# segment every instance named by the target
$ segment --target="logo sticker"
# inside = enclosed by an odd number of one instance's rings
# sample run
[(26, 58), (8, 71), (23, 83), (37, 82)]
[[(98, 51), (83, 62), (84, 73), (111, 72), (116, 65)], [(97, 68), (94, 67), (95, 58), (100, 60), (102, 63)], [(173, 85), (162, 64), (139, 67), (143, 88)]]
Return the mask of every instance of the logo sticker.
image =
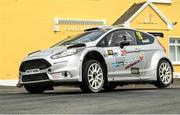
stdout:
[(139, 68), (137, 67), (132, 67), (131, 70), (131, 74), (139, 74)]
[(140, 61), (143, 61), (144, 59), (144, 55), (142, 54), (139, 55)]
[(112, 64), (112, 68), (115, 68), (124, 66), (124, 62), (122, 61), (120, 62), (113, 62)]
[(140, 54), (137, 58), (138, 59), (134, 59), (136, 60), (126, 66), (125, 69), (127, 69), (139, 63), (144, 60), (144, 55)]
[(136, 34), (138, 37), (138, 39), (142, 40), (143, 38), (140, 32), (136, 32)]
[(150, 40), (148, 39), (144, 40), (142, 40), (142, 43), (150, 43)]
[(121, 49), (120, 52), (121, 56), (126, 56), (127, 53), (125, 49)]
[(113, 55), (113, 50), (107, 50), (108, 54), (109, 55)]
[(107, 50), (107, 51), (108, 54), (106, 55), (116, 57), (118, 56), (118, 53), (117, 52), (113, 52), (113, 50)]
[(38, 69), (33, 69), (29, 70), (26, 70), (26, 73), (39, 73), (41, 71)]
[(117, 57), (119, 55), (117, 53), (113, 53), (113, 57)]

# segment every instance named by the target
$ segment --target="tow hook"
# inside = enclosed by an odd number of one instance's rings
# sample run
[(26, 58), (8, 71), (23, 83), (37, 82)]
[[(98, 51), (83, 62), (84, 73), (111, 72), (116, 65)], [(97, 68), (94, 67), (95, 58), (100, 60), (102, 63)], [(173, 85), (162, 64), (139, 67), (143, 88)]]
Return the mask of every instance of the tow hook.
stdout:
[(20, 88), (24, 85), (20, 84), (20, 83), (19, 81), (16, 86), (19, 88)]

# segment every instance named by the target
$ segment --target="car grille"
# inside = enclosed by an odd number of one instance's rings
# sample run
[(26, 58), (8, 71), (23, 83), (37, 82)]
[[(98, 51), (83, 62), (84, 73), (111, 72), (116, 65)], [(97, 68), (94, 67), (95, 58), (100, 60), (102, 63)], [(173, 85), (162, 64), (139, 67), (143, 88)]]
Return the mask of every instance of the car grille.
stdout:
[(51, 64), (47, 61), (43, 59), (38, 59), (34, 60), (31, 60), (25, 61), (21, 64), (20, 69), (21, 72), (26, 72), (26, 70), (37, 69), (41, 69), (39, 70), (45, 69), (51, 66)]
[(28, 82), (35, 81), (44, 80), (48, 80), (49, 79), (47, 74), (45, 73), (40, 73), (42, 74), (37, 74), (27, 75), (23, 75), (22, 78), (22, 82)]

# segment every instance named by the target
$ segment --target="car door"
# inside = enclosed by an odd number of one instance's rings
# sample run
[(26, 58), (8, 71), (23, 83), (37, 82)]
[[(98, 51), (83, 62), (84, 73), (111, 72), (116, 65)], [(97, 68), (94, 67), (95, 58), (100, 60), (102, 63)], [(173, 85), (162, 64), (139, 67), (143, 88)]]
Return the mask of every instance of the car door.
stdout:
[[(105, 58), (107, 63), (108, 63), (108, 74), (109, 80), (116, 80), (114, 81), (123, 80), (139, 80), (140, 78), (139, 76), (143, 73), (139, 70), (142, 68), (143, 64), (142, 60), (143, 58), (143, 56), (141, 56), (139, 51), (138, 48), (136, 38), (133, 30), (117, 30), (110, 33), (104, 38), (102, 42), (105, 44), (103, 48), (106, 56)], [(115, 45), (119, 42), (124, 41), (122, 40), (126, 40), (130, 41), (130, 45), (123, 48), (120, 48), (120, 46)]]
[(109, 75), (107, 76), (110, 76), (114, 74), (114, 70), (112, 66), (112, 62), (113, 64), (116, 60), (117, 55), (118, 55), (116, 51), (117, 50), (120, 48), (116, 46), (110, 47), (109, 46), (109, 42), (113, 36), (113, 33), (115, 32), (112, 32), (108, 34), (99, 42), (98, 46), (103, 49), (104, 55), (105, 60), (107, 64), (108, 73)]
[(139, 50), (139, 45), (137, 45), (137, 41), (135, 33), (133, 30), (128, 30), (129, 29), (125, 30), (121, 30), (120, 34), (119, 36), (124, 38), (127, 42), (128, 40), (130, 44), (127, 46), (125, 46), (122, 48), (119, 47), (119, 54), (116, 58), (116, 63), (121, 63), (123, 59), (124, 63), (124, 66), (120, 67), (119, 65), (116, 69), (115, 67), (115, 72), (117, 76), (121, 76), (116, 78), (120, 80), (140, 80), (141, 76), (143, 75), (144, 61), (144, 57), (143, 53)]

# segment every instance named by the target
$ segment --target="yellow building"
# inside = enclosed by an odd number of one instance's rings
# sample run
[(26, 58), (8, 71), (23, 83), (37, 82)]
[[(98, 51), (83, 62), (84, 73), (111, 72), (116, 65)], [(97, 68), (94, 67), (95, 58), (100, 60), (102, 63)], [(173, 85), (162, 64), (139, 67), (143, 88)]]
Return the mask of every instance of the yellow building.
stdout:
[(180, 13), (178, 13), (180, 10), (180, 0), (113, 0), (0, 0), (0, 84), (8, 80), (16, 80), (18, 77), (18, 72), (19, 66), (21, 61), (27, 54), (40, 49), (44, 49), (49, 47), (63, 39), (83, 31), (83, 29), (95, 26), (102, 25), (123, 24), (126, 26), (132, 27), (141, 30), (151, 32), (164, 32), (164, 38), (159, 38), (162, 43), (165, 47), (168, 55), (171, 59), (174, 65), (175, 73), (176, 76), (180, 75)]

